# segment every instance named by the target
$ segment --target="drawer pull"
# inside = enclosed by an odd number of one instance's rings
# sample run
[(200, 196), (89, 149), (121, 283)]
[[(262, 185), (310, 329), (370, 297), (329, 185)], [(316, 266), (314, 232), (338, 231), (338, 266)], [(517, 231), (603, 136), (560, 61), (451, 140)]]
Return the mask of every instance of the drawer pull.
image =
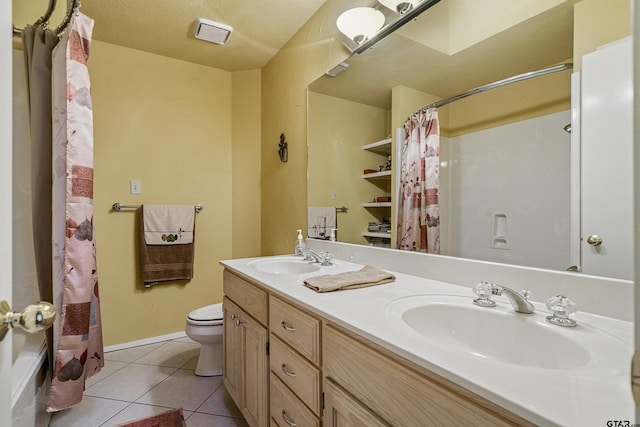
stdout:
[(282, 417), (285, 422), (290, 426), (295, 427), (297, 426), (297, 423), (289, 418), (286, 413), (284, 409), (282, 411)]
[(292, 326), (290, 326), (284, 321), (282, 321), (281, 324), (282, 328), (287, 331), (292, 332), (296, 331), (296, 328)]
[(232, 314), (231, 315), (231, 320), (236, 320), (238, 317), (238, 315), (234, 313)]
[(282, 364), (281, 366), (281, 370), (285, 373), (284, 374), (293, 378), (294, 378), (298, 375), (293, 371), (289, 370), (285, 364)]
[(238, 326), (239, 326), (245, 322), (242, 319), (238, 318), (235, 321), (235, 325)]

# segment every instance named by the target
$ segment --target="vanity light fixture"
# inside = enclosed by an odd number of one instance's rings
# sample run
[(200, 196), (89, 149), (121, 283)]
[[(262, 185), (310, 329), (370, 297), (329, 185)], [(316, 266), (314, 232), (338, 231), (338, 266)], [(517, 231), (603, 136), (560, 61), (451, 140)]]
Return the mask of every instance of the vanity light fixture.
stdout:
[(202, 18), (198, 18), (195, 23), (194, 36), (199, 39), (211, 42), (217, 44), (224, 45), (228, 40), (233, 30), (232, 26), (208, 20)]
[(344, 44), (351, 52), (359, 54), (369, 49), (376, 43), (383, 39), (439, 2), (441, 0), (378, 0), (382, 5), (400, 14), (393, 20), (385, 25), (385, 16), (381, 11), (371, 7), (359, 7), (347, 10), (340, 15), (337, 20), (337, 27), (345, 36)]
[(352, 40), (358, 45), (362, 44), (368, 40), (382, 28), (385, 22), (385, 18), (383, 13), (371, 7), (356, 7), (343, 12), (338, 18), (336, 23), (339, 30), (347, 37)]
[(378, 0), (381, 4), (397, 13), (402, 15), (412, 9), (421, 0), (410, 0), (406, 1), (400, 0)]

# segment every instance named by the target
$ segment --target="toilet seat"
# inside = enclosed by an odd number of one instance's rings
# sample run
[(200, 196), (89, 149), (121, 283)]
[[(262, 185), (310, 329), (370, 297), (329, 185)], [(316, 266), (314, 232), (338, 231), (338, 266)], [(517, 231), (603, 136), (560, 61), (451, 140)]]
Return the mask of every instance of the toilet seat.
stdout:
[(206, 326), (223, 325), (223, 310), (222, 303), (221, 303), (211, 305), (199, 308), (191, 312), (187, 317), (187, 323), (194, 325)]

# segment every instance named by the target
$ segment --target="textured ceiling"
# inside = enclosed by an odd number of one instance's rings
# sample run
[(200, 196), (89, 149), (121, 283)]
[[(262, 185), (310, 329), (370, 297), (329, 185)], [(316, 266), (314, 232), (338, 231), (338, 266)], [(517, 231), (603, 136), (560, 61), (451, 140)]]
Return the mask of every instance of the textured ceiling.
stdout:
[[(400, 84), (444, 98), (484, 84), (567, 60), (573, 57), (573, 5), (579, 0), (535, 0), (557, 5), (514, 26), (454, 53), (446, 53), (435, 47), (434, 40), (442, 35), (437, 30), (423, 31), (424, 27), (431, 28), (434, 19), (440, 20), (452, 4), (472, 3), (463, 8), (474, 7), (477, 0), (443, 0), (434, 7), (361, 55), (355, 55), (348, 59), (349, 71), (335, 78), (323, 77), (310, 86), (313, 91), (390, 109), (391, 88)], [(82, 12), (95, 19), (94, 39), (225, 70), (232, 71), (262, 68), (323, 4), (324, 0), (82, 0)], [(234, 30), (228, 43), (222, 46), (195, 39), (193, 35), (194, 23), (199, 17), (233, 26)], [(49, 0), (13, 0), (14, 24), (19, 27), (34, 21), (44, 12)], [(482, 5), (489, 16), (478, 16), (475, 22), (482, 23), (501, 18), (501, 14), (489, 11), (488, 5), (505, 4), (505, 0), (493, 0)], [(370, 4), (372, 0), (330, 0), (346, 8)], [(51, 21), (56, 26), (62, 19), (65, 1), (60, 0)], [(426, 33), (424, 43), (417, 43), (414, 34)]]
[[(93, 39), (230, 71), (261, 69), (273, 56), (304, 24), (326, 0), (81, 0), (81, 11), (95, 20)], [(218, 45), (196, 39), (193, 34), (195, 21), (198, 17), (230, 25), (235, 29), (226, 45)], [(14, 0), (14, 25), (21, 27), (43, 15), (49, 0)], [(51, 21), (54, 27), (61, 21), (66, 2), (58, 0), (55, 14)]]

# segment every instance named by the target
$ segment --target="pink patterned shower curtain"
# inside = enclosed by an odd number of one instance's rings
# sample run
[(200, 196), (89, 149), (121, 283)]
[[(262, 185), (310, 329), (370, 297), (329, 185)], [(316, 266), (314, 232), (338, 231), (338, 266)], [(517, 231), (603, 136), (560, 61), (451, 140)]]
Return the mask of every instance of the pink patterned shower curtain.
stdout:
[(53, 143), (52, 156), (53, 190), (52, 229), (53, 257), (53, 289), (54, 303), (60, 314), (54, 326), (54, 364), (51, 390), (47, 411), (57, 411), (75, 406), (82, 400), (86, 379), (99, 372), (104, 364), (101, 320), (99, 300), (94, 223), (93, 182), (93, 120), (89, 73), (87, 68), (94, 20), (80, 13), (75, 14), (68, 30), (53, 51)]
[(397, 241), (398, 249), (440, 254), (440, 216), (438, 200), (439, 190), (439, 125), (437, 109), (432, 108), (415, 113), (406, 121), (404, 129), (404, 137), (400, 167), (400, 180), (398, 214)]

